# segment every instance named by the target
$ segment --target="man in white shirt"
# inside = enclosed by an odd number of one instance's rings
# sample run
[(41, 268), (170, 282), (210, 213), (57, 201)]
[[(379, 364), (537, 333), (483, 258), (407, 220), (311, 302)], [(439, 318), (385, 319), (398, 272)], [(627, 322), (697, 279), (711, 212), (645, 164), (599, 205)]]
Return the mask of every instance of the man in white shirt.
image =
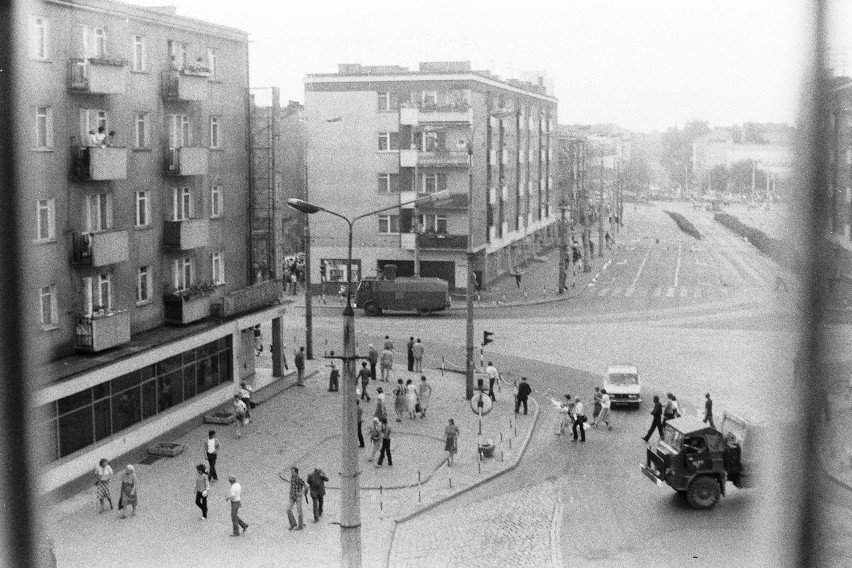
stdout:
[(237, 481), (235, 476), (229, 476), (229, 480), (231, 487), (228, 495), (225, 500), (230, 501), (231, 507), (231, 518), (233, 526), (233, 531), (232, 536), (240, 536), (240, 532), (239, 529), (242, 528), (243, 534), (246, 530), (250, 526), (240, 518), (238, 512), (241, 506), (241, 486)]
[(610, 415), (611, 401), (610, 395), (607, 393), (606, 389), (601, 389), (601, 411), (598, 417), (593, 424), (595, 427), (602, 422), (606, 424), (608, 430), (613, 429), (609, 422)]
[(580, 441), (585, 443), (586, 439), (584, 425), (586, 418), (584, 406), (579, 397), (575, 398), (574, 413), (574, 421), (572, 428), (573, 440), (577, 442), (578, 436), (577, 429), (579, 426), (580, 436)]
[(494, 386), (495, 382), (499, 385), (501, 384), (499, 373), (495, 366), (494, 367), (493, 362), (489, 361), (487, 366), (485, 370), (487, 375), (489, 379), (489, 395), (493, 402), (497, 400), (494, 393)]
[(215, 467), (220, 445), (219, 441), (215, 437), (216, 431), (211, 429), (208, 433), (208, 438), (205, 443), (206, 454), (209, 464), (209, 479), (212, 481), (217, 481), (218, 479), (217, 473)]

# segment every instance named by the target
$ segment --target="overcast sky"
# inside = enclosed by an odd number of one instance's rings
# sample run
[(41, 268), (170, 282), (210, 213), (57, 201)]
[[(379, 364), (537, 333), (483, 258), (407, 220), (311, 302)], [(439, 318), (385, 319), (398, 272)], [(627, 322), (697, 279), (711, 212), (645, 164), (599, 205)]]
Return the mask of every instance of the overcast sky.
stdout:
[[(471, 60), (475, 68), (488, 69), (506, 78), (526, 69), (542, 69), (554, 81), (561, 123), (613, 122), (634, 130), (664, 129), (698, 117), (718, 126), (748, 121), (794, 122), (806, 40), (805, 0), (553, 0), (432, 0), (386, 1), (367, 0), (280, 2), (253, 0), (173, 0), (179, 14), (237, 27), (251, 33), (251, 86), (280, 86), (283, 100), (304, 100), (303, 78), (307, 73), (335, 72), (338, 63), (395, 64), (415, 68), (419, 61)], [(842, 15), (850, 23), (851, 2), (845, 2)], [(140, 5), (164, 4), (162, 0), (131, 0)], [(852, 71), (852, 57), (846, 61)]]

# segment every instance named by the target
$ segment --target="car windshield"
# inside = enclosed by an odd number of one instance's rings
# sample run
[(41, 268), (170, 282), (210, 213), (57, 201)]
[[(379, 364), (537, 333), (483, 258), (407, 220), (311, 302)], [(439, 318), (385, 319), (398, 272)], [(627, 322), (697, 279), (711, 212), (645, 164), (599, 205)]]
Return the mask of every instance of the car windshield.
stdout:
[(682, 447), (683, 437), (684, 437), (682, 433), (676, 430), (670, 425), (667, 424), (665, 428), (664, 433), (663, 442), (672, 447), (675, 451), (680, 451)]
[(638, 375), (630, 373), (610, 373), (609, 376), (609, 383), (617, 385), (633, 385), (638, 384)]

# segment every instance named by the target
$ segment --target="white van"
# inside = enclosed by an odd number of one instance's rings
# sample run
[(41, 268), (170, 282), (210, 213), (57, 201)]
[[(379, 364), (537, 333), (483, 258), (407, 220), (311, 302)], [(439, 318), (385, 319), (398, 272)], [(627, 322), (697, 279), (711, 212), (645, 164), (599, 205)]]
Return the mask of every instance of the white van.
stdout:
[(608, 392), (612, 405), (623, 404), (630, 404), (639, 406), (641, 402), (641, 384), (639, 372), (635, 365), (623, 364), (608, 367), (606, 380), (603, 388)]

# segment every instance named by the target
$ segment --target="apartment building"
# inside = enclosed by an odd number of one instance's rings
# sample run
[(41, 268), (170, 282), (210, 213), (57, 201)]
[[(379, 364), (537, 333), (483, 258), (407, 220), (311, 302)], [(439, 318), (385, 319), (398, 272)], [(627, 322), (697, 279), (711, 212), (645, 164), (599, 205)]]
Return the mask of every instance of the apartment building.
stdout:
[[(336, 291), (351, 269), (354, 282), (376, 273), (388, 264), (395, 264), (399, 275), (413, 275), (415, 247), (419, 248), (421, 275), (445, 278), (454, 289), (465, 288), (468, 240), (475, 254), (477, 280), (481, 286), (521, 264), (555, 239), (558, 214), (554, 159), (558, 101), (545, 88), (543, 79), (536, 83), (502, 79), (485, 71), (473, 71), (469, 62), (421, 63), (416, 71), (397, 66), (340, 65), (337, 73), (308, 75), (305, 79), (305, 103), (308, 137), (309, 201), (342, 213), (355, 215), (412, 201), (417, 197), (447, 189), (451, 198), (416, 207), (409, 205), (355, 223), (353, 267), (346, 267), (346, 228), (339, 219), (326, 215), (313, 215), (310, 220), (312, 237), (311, 280)], [(472, 207), (473, 233), (468, 232), (468, 207)]]
[(33, 0), (21, 4), (16, 106), (21, 226), (25, 233), (27, 343), (38, 370), (32, 375), (42, 490), (51, 491), (88, 473), (99, 457), (114, 458), (139, 447), (229, 399), (238, 380), (254, 374), (253, 327), (272, 319), (280, 339), (282, 310), (277, 282), (254, 284), (246, 205), (250, 198), (249, 165), (248, 37), (245, 32), (176, 15), (174, 8), (142, 8), (109, 0)]

